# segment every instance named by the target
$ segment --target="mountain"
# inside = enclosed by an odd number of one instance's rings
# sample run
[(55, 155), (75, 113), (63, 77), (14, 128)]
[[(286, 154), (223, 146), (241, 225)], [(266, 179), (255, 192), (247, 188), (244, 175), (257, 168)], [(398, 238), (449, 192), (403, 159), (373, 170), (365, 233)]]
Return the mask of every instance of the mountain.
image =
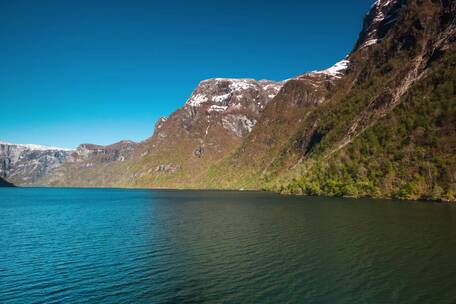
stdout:
[(138, 159), (145, 148), (143, 143), (137, 143), (128, 140), (124, 140), (111, 145), (104, 146), (93, 144), (81, 144), (76, 148), (62, 165), (56, 168), (51, 172), (38, 180), (37, 183), (43, 185), (60, 186), (97, 187), (115, 187), (125, 171), (130, 160), (134, 159)]
[(152, 185), (156, 187), (190, 187), (206, 175), (209, 167), (229, 155), (240, 146), (245, 137), (252, 131), (267, 105), (276, 95), (282, 86), (282, 83), (264, 80), (258, 81), (251, 79), (222, 79), (218, 78), (202, 81), (194, 91), (183, 107), (166, 118), (159, 121), (151, 138), (148, 142), (148, 153), (142, 159), (135, 163), (133, 170), (134, 180), (133, 185), (144, 187)]
[(310, 115), (310, 120), (302, 125), (287, 150), (282, 150), (280, 156), (283, 160), (277, 161), (269, 170), (269, 177), (275, 174), (280, 176), (266, 186), (285, 192), (329, 195), (387, 197), (410, 199), (431, 199), (456, 201), (456, 101), (454, 89), (456, 84), (456, 55), (455, 48), (456, 26), (455, 19), (456, 3), (451, 1), (378, 1), (366, 17), (360, 38), (348, 59), (351, 63), (347, 77), (341, 82), (340, 87), (324, 106)]
[(230, 189), (265, 189), (281, 192), (313, 195), (385, 197), (390, 198), (456, 201), (456, 103), (454, 89), (456, 85), (455, 18), (456, 2), (447, 0), (377, 0), (365, 16), (362, 29), (353, 50), (342, 60), (326, 70), (305, 73), (280, 82), (263, 80), (214, 78), (202, 81), (180, 109), (158, 121), (152, 136), (141, 143), (125, 141), (110, 146), (82, 145), (73, 151), (45, 150), (9, 153), (0, 160), (3, 164), (2, 175), (19, 184), (28, 183), (61, 186), (203, 188)]
[(30, 185), (34, 184), (41, 178), (48, 175), (54, 170), (65, 162), (71, 157), (72, 151), (67, 149), (28, 144), (29, 145), (16, 144), (0, 142), (0, 177), (6, 178), (14, 183), (24, 185)]
[(204, 181), (212, 187), (243, 188), (265, 188), (287, 193), (301, 193), (315, 195), (390, 197), (409, 199), (432, 199), (454, 201), (456, 193), (456, 104), (454, 89), (456, 84), (455, 21), (455, 3), (450, 1), (421, 1), (381, 0), (376, 2), (365, 18), (363, 29), (353, 51), (344, 59), (347, 66), (344, 76), (337, 79), (317, 105), (307, 100), (314, 91), (301, 78), (313, 77), (315, 73), (308, 74), (286, 83), (281, 91), (267, 107), (257, 126), (233, 155), (210, 170), (209, 177)]
[[(269, 101), (273, 99), (283, 85), (282, 83), (267, 80), (215, 78), (201, 81), (184, 105), (168, 117), (163, 117), (157, 122), (153, 135), (146, 141), (123, 148), (125, 141), (111, 146), (103, 147), (104, 151), (122, 150), (129, 151), (128, 155), (122, 155), (122, 160), (115, 157), (109, 157), (102, 159), (91, 157), (84, 160), (71, 159), (57, 170), (40, 180), (40, 183), (59, 186), (114, 187), (188, 187), (206, 175), (209, 167), (230, 154), (239, 146), (255, 125)], [(81, 150), (87, 148), (99, 150), (100, 146), (84, 145), (75, 150), (77, 154), (83, 154)]]
[(2, 178), (0, 178), (0, 187), (14, 187), (14, 185), (13, 184), (8, 182)]
[[(91, 144), (82, 144), (74, 150), (30, 144), (16, 144), (0, 142), (0, 176), (4, 177), (18, 185), (56, 185), (65, 186), (88, 185), (90, 184), (78, 183), (78, 179), (86, 180), (90, 178), (91, 169), (106, 166), (105, 164), (120, 163), (131, 158), (134, 152), (138, 152), (140, 145), (131, 141), (123, 141), (107, 146), (103, 146)], [(117, 179), (117, 174), (112, 178)], [(107, 182), (105, 185), (110, 186)]]

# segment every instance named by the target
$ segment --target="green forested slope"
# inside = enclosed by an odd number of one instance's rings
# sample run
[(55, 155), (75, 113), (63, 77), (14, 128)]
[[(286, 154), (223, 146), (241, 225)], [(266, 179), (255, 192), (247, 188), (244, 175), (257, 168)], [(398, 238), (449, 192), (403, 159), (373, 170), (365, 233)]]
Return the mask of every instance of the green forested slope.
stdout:
[[(383, 15), (392, 15), (388, 21), (378, 24), (374, 32), (383, 34), (375, 44), (366, 47), (366, 39), (371, 37), (375, 10), (367, 15), (364, 28), (354, 49), (347, 58), (350, 62), (350, 70), (327, 93), (325, 101), (316, 107), (307, 106), (298, 110), (290, 107), (271, 112), (267, 109), (250, 136), (246, 138), (242, 146), (234, 155), (211, 168), (207, 186), (218, 188), (263, 188), (289, 193), (299, 193), (315, 195), (389, 197), (409, 199), (432, 199), (450, 201), (455, 201), (456, 155), (455, 71), (455, 4), (448, 2), (424, 1), (398, 1)], [(271, 130), (285, 130), (279, 147), (257, 144), (278, 142)], [(286, 111), (300, 114), (292, 121), (274, 119), (285, 116)], [(303, 91), (303, 86), (296, 86), (290, 90)], [(280, 100), (285, 97), (282, 91), (275, 99)], [(287, 92), (287, 96), (293, 96), (293, 92)]]
[(301, 171), (301, 176), (279, 186), (271, 185), (280, 191), (318, 195), (391, 197), (409, 199), (430, 199), (455, 201), (456, 192), (456, 103), (455, 91), (456, 83), (456, 54), (451, 54), (436, 66), (432, 67), (432, 71), (414, 86), (394, 110), (344, 148), (328, 158), (318, 153), (314, 156), (310, 169)]

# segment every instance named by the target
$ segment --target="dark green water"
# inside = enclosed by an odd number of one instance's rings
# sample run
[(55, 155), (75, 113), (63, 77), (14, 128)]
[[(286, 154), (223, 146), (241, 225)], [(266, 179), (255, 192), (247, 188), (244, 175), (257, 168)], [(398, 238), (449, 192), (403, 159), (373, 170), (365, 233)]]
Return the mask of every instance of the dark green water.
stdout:
[(0, 303), (303, 303), (456, 303), (456, 207), (443, 204), (321, 198), (285, 197), (267, 193), (241, 192), (56, 189), (0, 189)]

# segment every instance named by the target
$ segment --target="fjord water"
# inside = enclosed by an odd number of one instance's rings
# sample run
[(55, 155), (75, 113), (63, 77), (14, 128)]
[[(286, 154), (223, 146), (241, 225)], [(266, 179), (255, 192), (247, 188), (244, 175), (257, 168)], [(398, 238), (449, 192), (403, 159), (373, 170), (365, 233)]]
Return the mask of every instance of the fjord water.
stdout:
[(283, 303), (456, 303), (456, 207), (444, 204), (375, 200), (293, 197), (257, 192), (127, 190), (107, 189), (62, 189), (19, 188), (0, 190), (0, 303)]

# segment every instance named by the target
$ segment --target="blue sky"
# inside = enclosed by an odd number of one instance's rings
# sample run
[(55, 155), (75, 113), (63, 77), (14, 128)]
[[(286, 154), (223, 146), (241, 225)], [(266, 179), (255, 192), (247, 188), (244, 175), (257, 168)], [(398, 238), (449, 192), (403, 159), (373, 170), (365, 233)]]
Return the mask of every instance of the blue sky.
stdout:
[(122, 139), (143, 140), (151, 135), (156, 120), (171, 113), (184, 103), (200, 80), (216, 77), (241, 77), (280, 80), (311, 70), (323, 69), (342, 59), (352, 48), (361, 29), (363, 17), (373, 2), (365, 0), (281, 1), (232, 0), (228, 1), (123, 1), (109, 0), (46, 1), (0, 0), (0, 140), (21, 143), (33, 143), (74, 148), (81, 143), (110, 144)]

